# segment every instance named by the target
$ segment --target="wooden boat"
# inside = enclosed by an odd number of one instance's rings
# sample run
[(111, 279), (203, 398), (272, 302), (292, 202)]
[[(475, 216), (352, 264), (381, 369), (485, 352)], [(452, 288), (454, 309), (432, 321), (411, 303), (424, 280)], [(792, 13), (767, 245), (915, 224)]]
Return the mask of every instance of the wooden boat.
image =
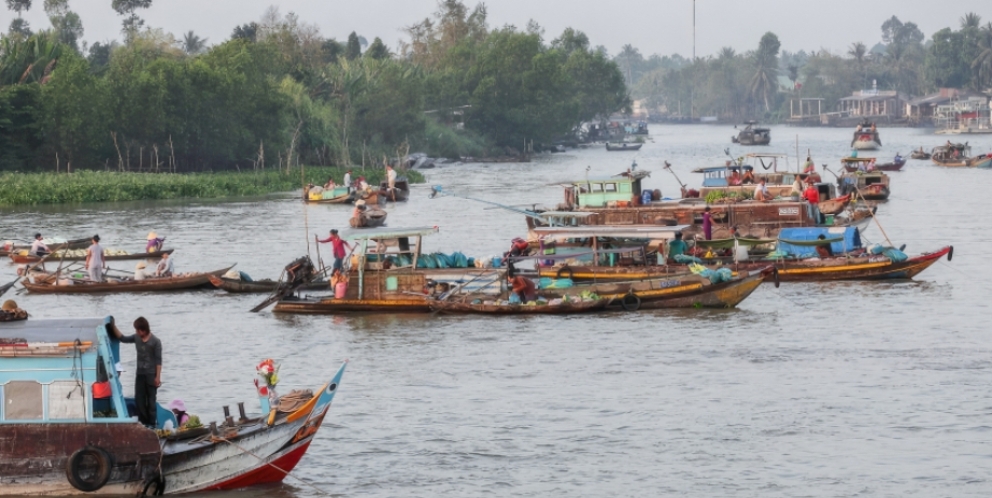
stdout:
[(850, 173), (854, 173), (860, 171), (900, 171), (907, 161), (903, 157), (898, 157), (891, 162), (883, 163), (877, 163), (873, 166), (868, 166), (876, 158), (862, 157), (847, 157), (840, 159), (845, 170)]
[(917, 160), (927, 160), (931, 159), (931, 153), (926, 152), (921, 149), (912, 151), (911, 158)]
[[(971, 157), (971, 146), (967, 143), (951, 143), (949, 140), (946, 145), (939, 146), (932, 149), (931, 155), (931, 159), (936, 165), (947, 167), (978, 167), (982, 163), (986, 156)], [(988, 167), (987, 165), (982, 167)]]
[(370, 207), (364, 211), (357, 217), (352, 217), (349, 221), (351, 228), (374, 228), (384, 226), (388, 213), (385, 211), (374, 207)]
[(854, 133), (853, 138), (851, 143), (851, 147), (857, 150), (875, 150), (882, 146), (881, 140), (877, 131), (872, 123), (865, 121), (858, 128)]
[(733, 308), (754, 292), (766, 278), (774, 280), (774, 268), (767, 262), (764, 267), (752, 270), (740, 270), (730, 281), (714, 284), (707, 278), (692, 274), (683, 268), (681, 273), (666, 277), (635, 281), (583, 284), (561, 290), (545, 289), (540, 292), (546, 295), (578, 295), (586, 291), (590, 291), (609, 301), (609, 307), (633, 311), (640, 309), (715, 308)]
[(921, 254), (902, 262), (895, 262), (883, 257), (863, 255), (850, 257), (842, 256), (825, 260), (813, 261), (806, 260), (775, 262), (777, 271), (780, 282), (808, 282), (850, 280), (870, 280), (911, 279), (935, 263), (946, 255), (949, 262), (953, 256), (953, 246), (947, 246), (935, 252)]
[[(56, 251), (64, 249), (79, 249), (88, 247), (91, 243), (91, 238), (83, 238), (79, 239), (74, 239), (59, 243), (48, 244), (49, 250)], [(0, 246), (0, 257), (6, 256), (23, 251), (30, 250), (31, 245), (20, 245), (15, 244), (8, 246)]]
[(550, 314), (559, 315), (585, 313), (604, 309), (609, 303), (610, 299), (596, 299), (598, 300), (568, 301), (557, 304), (536, 304), (532, 305), (518, 304), (491, 304), (437, 300), (429, 301), (430, 310), (434, 311), (452, 314), (526, 315), (543, 314)]
[[(0, 329), (0, 354), (5, 368), (0, 373), (0, 400), (5, 408), (0, 430), (0, 495), (31, 495), (58, 496), (92, 494), (127, 496), (150, 496), (213, 490), (231, 490), (281, 481), (301, 461), (328, 413), (346, 367), (342, 365), (328, 381), (311, 392), (275, 398), (287, 402), (270, 405), (268, 385), (256, 388), (262, 416), (251, 416), (242, 409), (232, 417), (204, 428), (193, 428), (166, 435), (145, 427), (130, 416), (122, 382), (113, 365), (122, 360), (107, 330), (108, 319), (29, 320), (4, 324)], [(156, 429), (162, 430), (168, 424), (178, 428), (174, 414), (159, 405)], [(90, 396), (99, 384), (107, 396), (96, 399)], [(252, 370), (245, 377), (257, 377)]]
[[(141, 260), (150, 260), (161, 259), (163, 255), (169, 254), (170, 255), (174, 252), (173, 248), (160, 251), (141, 253), (126, 254), (106, 255), (105, 260), (110, 261)], [(11, 254), (10, 258), (14, 264), (27, 264), (41, 261), (41, 257), (24, 254)], [(51, 262), (64, 261), (85, 261), (86, 256), (68, 256), (62, 257), (56, 252), (48, 256), (47, 261)]]
[(748, 121), (745, 128), (739, 132), (736, 136), (732, 136), (732, 143), (747, 146), (761, 146), (770, 144), (770, 129), (756, 126), (757, 121)]
[[(272, 293), (277, 289), (280, 282), (269, 279), (249, 281), (238, 279), (229, 278), (222, 276), (209, 275), (210, 283), (215, 287), (226, 291), (230, 293)], [(327, 289), (329, 285), (327, 281), (320, 281), (299, 287), (299, 290), (308, 290)]]
[(73, 285), (55, 285), (51, 283), (42, 283), (22, 282), (22, 284), (29, 292), (43, 294), (72, 294), (97, 293), (150, 292), (185, 290), (207, 287), (212, 287), (209, 279), (210, 275), (222, 275), (234, 266), (226, 268), (210, 272), (196, 273), (170, 277), (150, 277), (143, 280), (121, 279), (98, 283), (84, 280), (72, 279)]
[(625, 142), (617, 144), (612, 144), (608, 142), (606, 144), (606, 151), (636, 151), (640, 150), (643, 144), (639, 143), (634, 144)]
[(851, 200), (851, 194), (827, 200), (821, 200), (818, 205), (820, 212), (825, 215), (838, 215), (848, 206)]
[(380, 184), (380, 193), (387, 201), (398, 202), (408, 201), (410, 190), (408, 179), (405, 177), (398, 177), (395, 182), (395, 188), (391, 191), (388, 186), (388, 181), (382, 181)]
[[(407, 228), (355, 229), (343, 232), (341, 238), (357, 245), (350, 269), (347, 273), (348, 283), (343, 297), (337, 298), (327, 295), (303, 296), (289, 292), (270, 301), (276, 303), (274, 313), (333, 314), (357, 312), (424, 313), (430, 312), (429, 300), (434, 292), (438, 295), (454, 286), (476, 293), (496, 295), (503, 290), (504, 280), (500, 278), (501, 272), (493, 269), (467, 268), (424, 268), (423, 263), (429, 255), (422, 254), (422, 237), (439, 232), (437, 227)], [(260, 304), (256, 310), (265, 308)]]
[(304, 191), (303, 199), (305, 203), (322, 204), (341, 204), (348, 203), (353, 201), (353, 195), (347, 186), (338, 186), (331, 190), (325, 190), (321, 187), (308, 186)]
[(864, 200), (887, 200), (890, 194), (890, 179), (888, 175), (883, 172), (873, 172), (863, 173), (860, 172), (856, 173), (844, 173), (838, 177), (838, 188), (842, 193), (849, 194)]

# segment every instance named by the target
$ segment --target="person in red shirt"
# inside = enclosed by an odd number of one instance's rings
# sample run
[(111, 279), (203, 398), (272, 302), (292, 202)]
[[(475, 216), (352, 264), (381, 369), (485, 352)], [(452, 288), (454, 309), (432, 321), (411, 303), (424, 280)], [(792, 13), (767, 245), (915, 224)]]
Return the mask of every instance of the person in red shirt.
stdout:
[(333, 254), (334, 260), (333, 269), (339, 270), (343, 270), (343, 260), (347, 254), (346, 249), (349, 251), (353, 250), (352, 246), (339, 237), (337, 229), (332, 229), (328, 238), (326, 239), (320, 239), (315, 236), (315, 237), (319, 243), (331, 243), (333, 248)]
[(821, 224), (821, 216), (818, 208), (819, 198), (819, 193), (814, 183), (811, 180), (807, 185), (807, 187), (803, 194), (802, 198), (808, 202), (810, 219), (811, 217), (817, 224)]
[(515, 276), (510, 276), (508, 273), (508, 280), (513, 292), (518, 296), (523, 304), (526, 304), (528, 301), (537, 299), (535, 284), (531, 280), (519, 275)]

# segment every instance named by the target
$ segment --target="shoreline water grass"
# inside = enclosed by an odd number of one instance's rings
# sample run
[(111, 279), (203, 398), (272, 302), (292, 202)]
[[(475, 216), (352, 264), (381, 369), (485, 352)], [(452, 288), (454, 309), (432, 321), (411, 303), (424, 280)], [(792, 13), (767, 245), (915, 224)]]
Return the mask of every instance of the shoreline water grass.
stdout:
[[(305, 167), (302, 177), (299, 169), (293, 169), (288, 173), (274, 170), (238, 172), (234, 171), (202, 173), (152, 173), (85, 171), (69, 173), (0, 173), (0, 207), (30, 205), (177, 199), (202, 199), (249, 196), (300, 190), (303, 182), (323, 185), (330, 176), (339, 184), (348, 168), (334, 167)], [(377, 185), (386, 177), (383, 168), (350, 168), (354, 178), (364, 175), (370, 184)], [(423, 183), (424, 177), (416, 171), (406, 171), (406, 175), (411, 183)]]

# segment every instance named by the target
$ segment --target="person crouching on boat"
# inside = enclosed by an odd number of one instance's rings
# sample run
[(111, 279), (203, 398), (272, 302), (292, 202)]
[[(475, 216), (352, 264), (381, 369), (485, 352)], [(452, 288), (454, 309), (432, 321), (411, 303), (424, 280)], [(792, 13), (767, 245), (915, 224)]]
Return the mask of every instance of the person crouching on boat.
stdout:
[(42, 237), (41, 233), (35, 233), (35, 239), (31, 246), (30, 251), (31, 255), (40, 257), (44, 257), (52, 253), (46, 244), (42, 241)]
[(741, 179), (741, 184), (752, 184), (756, 183), (754, 174), (752, 169), (749, 169), (749, 167), (745, 167), (744, 175)]
[(668, 243), (668, 260), (671, 264), (676, 262), (675, 257), (681, 255), (685, 255), (688, 251), (688, 244), (683, 239), (683, 235), (681, 232), (677, 232), (674, 239)]
[(169, 254), (163, 254), (161, 259), (158, 264), (156, 268), (155, 275), (158, 277), (172, 277), (174, 273), (174, 263), (172, 259)]
[(183, 400), (178, 398), (173, 400), (167, 405), (167, 409), (171, 410), (176, 419), (177, 422), (180, 428), (188, 423), (190, 418)]
[[(831, 258), (834, 255), (830, 245), (831, 244), (822, 243), (816, 246), (816, 251), (818, 255), (821, 259)], [(820, 234), (817, 239), (823, 242), (826, 238), (824, 234)]]
[(147, 265), (144, 261), (139, 261), (136, 265), (134, 273), (134, 280), (139, 281), (145, 280), (148, 276), (146, 271)]
[(106, 259), (105, 252), (99, 243), (100, 239), (99, 235), (94, 235), (91, 240), (92, 244), (87, 250), (85, 264), (85, 268), (89, 275), (89, 279), (94, 282), (104, 282), (104, 271), (106, 268)]
[(766, 181), (763, 179), (761, 179), (754, 192), (754, 200), (759, 201), (766, 202), (772, 200), (773, 198), (766, 186)]
[(533, 281), (525, 277), (518, 275), (514, 276), (509, 273), (507, 275), (509, 284), (511, 287), (512, 293), (518, 297), (522, 304), (526, 304), (530, 301), (537, 299), (536, 287)]
[(147, 237), (146, 252), (149, 253), (155, 253), (161, 251), (164, 245), (165, 237), (159, 237), (155, 231), (150, 231)]
[(519, 257), (526, 256), (529, 251), (529, 243), (525, 240), (519, 237), (516, 237), (511, 242), (511, 247), (509, 251), (504, 254), (504, 260), (512, 257)]

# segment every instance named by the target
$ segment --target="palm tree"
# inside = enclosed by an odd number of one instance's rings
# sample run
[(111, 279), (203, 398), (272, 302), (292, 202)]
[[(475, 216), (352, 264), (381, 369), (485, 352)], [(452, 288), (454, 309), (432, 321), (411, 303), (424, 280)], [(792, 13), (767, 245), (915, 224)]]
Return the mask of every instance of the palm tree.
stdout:
[(207, 38), (202, 38), (197, 35), (192, 30), (184, 34), (181, 44), (183, 51), (188, 55), (196, 55), (202, 52), (206, 49)]
[(857, 42), (852, 44), (847, 53), (852, 56), (859, 66), (861, 66), (865, 63), (867, 54), (868, 53), (867, 48), (865, 44), (861, 42)]
[(981, 19), (981, 16), (974, 12), (969, 12), (964, 16), (960, 19), (961, 27), (962, 29), (975, 28), (979, 28)]
[(643, 58), (638, 49), (629, 44), (627, 44), (622, 47), (621, 53), (616, 57), (621, 60), (622, 60), (624, 65), (627, 79), (627, 85), (632, 86), (634, 82), (633, 79), (633, 71), (634, 65), (639, 63)]
[(980, 37), (978, 41), (979, 53), (971, 65), (971, 67), (976, 77), (976, 86), (980, 87), (992, 87), (992, 21), (980, 30)]
[(768, 32), (761, 39), (758, 50), (754, 53), (755, 73), (751, 79), (749, 86), (749, 92), (752, 99), (762, 98), (766, 112), (770, 111), (770, 104), (769, 97), (777, 88), (777, 68), (778, 64), (777, 57), (780, 46), (780, 42), (775, 34)]

